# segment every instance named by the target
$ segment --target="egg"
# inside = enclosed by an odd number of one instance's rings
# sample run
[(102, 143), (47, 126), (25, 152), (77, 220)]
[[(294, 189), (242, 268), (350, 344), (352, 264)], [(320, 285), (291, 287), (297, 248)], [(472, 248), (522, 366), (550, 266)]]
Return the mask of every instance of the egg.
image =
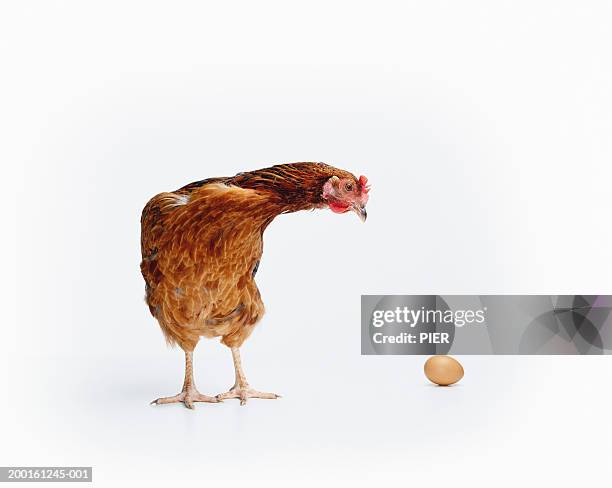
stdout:
[(449, 356), (440, 355), (431, 357), (425, 362), (424, 369), (425, 376), (432, 382), (440, 386), (448, 386), (458, 382), (464, 375), (464, 370), (461, 364), (456, 360)]

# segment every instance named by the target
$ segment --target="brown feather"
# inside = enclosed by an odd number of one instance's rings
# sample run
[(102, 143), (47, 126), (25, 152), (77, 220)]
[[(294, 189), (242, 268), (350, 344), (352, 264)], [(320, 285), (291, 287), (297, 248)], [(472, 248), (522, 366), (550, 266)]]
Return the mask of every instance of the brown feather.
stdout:
[(279, 214), (322, 207), (322, 187), (330, 177), (351, 178), (359, 185), (357, 180), (351, 173), (320, 163), (295, 163), (275, 166), (226, 178), (214, 178), (192, 183), (172, 193), (162, 193), (152, 198), (144, 208), (141, 220), (141, 270), (146, 283), (146, 301), (170, 344), (178, 343), (185, 351), (192, 351), (201, 336), (210, 337), (221, 336), (223, 343), (231, 347), (238, 347), (248, 338), (254, 327), (264, 314), (264, 307), (254, 277), (263, 249), (262, 235), (268, 224)]

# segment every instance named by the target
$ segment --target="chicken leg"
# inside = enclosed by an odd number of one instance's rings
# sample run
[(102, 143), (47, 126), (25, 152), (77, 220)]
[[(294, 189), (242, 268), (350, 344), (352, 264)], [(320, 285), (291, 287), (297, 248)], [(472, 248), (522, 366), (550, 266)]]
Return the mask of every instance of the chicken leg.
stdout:
[(231, 348), (235, 372), (235, 383), (228, 392), (217, 395), (216, 398), (220, 401), (233, 398), (240, 398), (240, 405), (245, 405), (249, 397), (250, 398), (273, 399), (280, 398), (280, 395), (273, 393), (262, 392), (252, 389), (248, 383), (242, 368), (239, 349), (236, 346)]
[(185, 377), (182, 392), (174, 396), (159, 398), (150, 403), (158, 405), (162, 404), (183, 402), (186, 407), (192, 409), (194, 408), (193, 402), (206, 402), (215, 403), (219, 402), (219, 398), (204, 395), (198, 392), (193, 377), (192, 352), (185, 351)]

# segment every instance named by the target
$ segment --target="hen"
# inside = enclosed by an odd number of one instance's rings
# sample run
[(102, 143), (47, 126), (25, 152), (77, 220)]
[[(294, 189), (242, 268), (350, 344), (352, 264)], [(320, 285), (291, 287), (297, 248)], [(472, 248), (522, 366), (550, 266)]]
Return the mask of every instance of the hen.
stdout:
[[(230, 177), (212, 178), (192, 183), (173, 192), (159, 194), (151, 199), (144, 208), (141, 219), (141, 269), (146, 285), (146, 301), (153, 316), (157, 319), (168, 343), (179, 345), (185, 352), (185, 376), (182, 391), (178, 395), (158, 399), (151, 403), (160, 404), (182, 402), (191, 409), (194, 402), (215, 402), (237, 397), (243, 405), (250, 398), (278, 398), (276, 394), (257, 391), (249, 386), (241, 365), (239, 349), (264, 314), (264, 306), (254, 279), (262, 256), (264, 230), (277, 215), (296, 211), (327, 207), (336, 213), (355, 212), (365, 222), (369, 188), (364, 175), (358, 179), (349, 172), (321, 163), (295, 163), (279, 165)], [(235, 371), (235, 384), (229, 391), (212, 397), (197, 392), (193, 376), (192, 355), (200, 337), (221, 337), (221, 342), (231, 349)]]

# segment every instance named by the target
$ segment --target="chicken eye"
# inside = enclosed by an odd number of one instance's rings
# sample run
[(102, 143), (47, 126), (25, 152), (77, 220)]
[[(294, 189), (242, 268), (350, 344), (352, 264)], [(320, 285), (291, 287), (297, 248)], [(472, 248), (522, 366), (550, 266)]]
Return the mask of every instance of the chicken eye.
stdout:
[(345, 190), (348, 192), (352, 192), (353, 191), (353, 187), (352, 183), (347, 183), (345, 186)]

